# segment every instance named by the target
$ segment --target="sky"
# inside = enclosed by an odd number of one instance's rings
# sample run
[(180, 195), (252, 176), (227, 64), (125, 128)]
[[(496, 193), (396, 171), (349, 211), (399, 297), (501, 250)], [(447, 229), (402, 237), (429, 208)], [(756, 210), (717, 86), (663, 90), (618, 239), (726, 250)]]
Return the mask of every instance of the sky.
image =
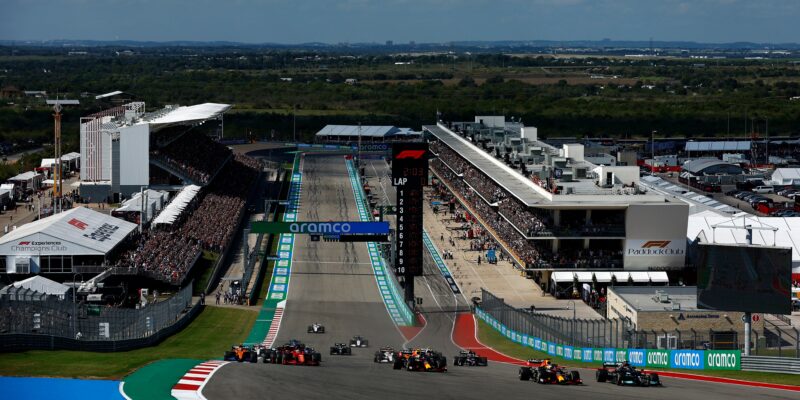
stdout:
[(800, 0), (0, 0), (0, 40), (50, 40), (54, 39), (168, 41), (175, 40), (294, 44), (312, 42), (338, 43), (377, 42), (392, 40), (396, 43), (416, 42), (437, 43), (473, 40), (593, 40), (690, 41), (710, 43), (722, 43), (742, 41), (768, 43), (800, 42)]

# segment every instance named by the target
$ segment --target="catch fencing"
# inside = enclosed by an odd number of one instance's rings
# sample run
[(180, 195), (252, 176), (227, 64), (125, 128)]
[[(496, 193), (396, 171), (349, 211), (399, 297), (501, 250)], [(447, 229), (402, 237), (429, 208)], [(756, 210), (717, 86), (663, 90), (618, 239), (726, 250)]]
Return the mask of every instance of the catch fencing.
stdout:
[(527, 309), (519, 309), (506, 304), (503, 299), (497, 297), (483, 288), (481, 309), (510, 329), (551, 342), (565, 343), (573, 346), (594, 347), (627, 347), (631, 343), (630, 336), (626, 334), (631, 326), (623, 320), (613, 319), (571, 319), (533, 312)]
[(523, 311), (512, 307), (487, 291), (483, 290), (481, 305), (475, 309), (476, 316), (506, 338), (523, 346), (554, 356), (566, 359), (591, 363), (614, 362), (628, 362), (633, 366), (701, 370), (741, 370), (741, 350), (706, 350), (670, 348), (646, 348), (636, 347), (631, 338), (635, 336), (626, 323), (618, 320), (583, 320), (563, 318)]
[[(35, 300), (13, 300), (6, 297), (0, 298), (0, 350), (7, 351), (29, 348), (52, 348), (56, 342), (67, 343), (64, 348), (80, 349), (87, 347), (98, 347), (88, 344), (94, 342), (122, 342), (132, 340), (147, 344), (147, 338), (160, 337), (178, 323), (183, 321), (187, 316), (192, 317), (196, 311), (192, 304), (192, 285), (190, 284), (167, 300), (151, 303), (141, 309), (127, 309), (82, 303), (74, 303), (68, 299), (62, 300), (52, 297)], [(114, 351), (101, 345), (104, 350)]]

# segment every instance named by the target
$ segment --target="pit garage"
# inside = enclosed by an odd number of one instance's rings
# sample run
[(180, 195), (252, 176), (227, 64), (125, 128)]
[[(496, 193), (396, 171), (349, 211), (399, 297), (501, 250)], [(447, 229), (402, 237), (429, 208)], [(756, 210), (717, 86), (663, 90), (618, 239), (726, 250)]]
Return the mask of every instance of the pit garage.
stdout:
[(30, 274), (71, 273), (99, 269), (121, 248), (120, 244), (136, 229), (137, 225), (87, 208), (76, 208), (21, 226), (0, 238), (0, 273), (25, 275)]

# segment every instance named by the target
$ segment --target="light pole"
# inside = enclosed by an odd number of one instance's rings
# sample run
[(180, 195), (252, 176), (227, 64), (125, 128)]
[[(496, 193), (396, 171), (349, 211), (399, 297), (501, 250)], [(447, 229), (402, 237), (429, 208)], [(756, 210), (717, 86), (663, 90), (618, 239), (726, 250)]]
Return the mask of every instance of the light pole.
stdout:
[(574, 347), (575, 343), (575, 332), (576, 312), (576, 306), (575, 301), (571, 300), (567, 303), (572, 305), (573, 315), (573, 317), (571, 327), (571, 343)]
[(73, 322), (73, 337), (76, 337), (76, 330), (77, 320), (76, 313), (77, 315), (76, 295), (78, 288), (76, 285), (76, 276), (81, 276), (81, 283), (83, 283), (83, 278), (81, 273), (74, 273), (73, 276), (73, 316), (72, 314)]

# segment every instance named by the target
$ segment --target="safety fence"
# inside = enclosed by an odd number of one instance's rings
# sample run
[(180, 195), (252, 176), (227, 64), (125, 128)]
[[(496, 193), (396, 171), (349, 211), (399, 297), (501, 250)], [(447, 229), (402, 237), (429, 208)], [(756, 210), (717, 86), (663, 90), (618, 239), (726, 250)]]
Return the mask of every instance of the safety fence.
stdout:
[[(375, 242), (368, 242), (367, 244), (370, 258), (370, 262), (381, 294), (388, 312), (395, 323), (400, 326), (409, 326), (414, 325), (415, 321), (414, 313), (404, 301), (403, 295), (399, 289), (399, 284), (396, 280), (393, 272), (387, 268), (386, 263), (382, 255), (380, 246)], [(362, 184), (352, 160), (346, 160), (349, 177), (356, 201), (359, 217), (361, 221), (372, 221), (372, 217)]]
[(5, 351), (40, 348), (48, 349), (61, 348), (100, 351), (116, 351), (147, 346), (159, 341), (180, 329), (199, 311), (198, 304), (192, 305), (192, 285), (190, 284), (169, 299), (151, 304), (139, 309), (126, 309), (54, 299), (24, 301), (0, 299), (0, 350)]
[(636, 346), (645, 342), (634, 343), (631, 339), (631, 331), (622, 320), (587, 320), (569, 319), (534, 313), (525, 312), (508, 305), (484, 289), (481, 306), (475, 308), (475, 313), (479, 318), (508, 339), (522, 345), (547, 354), (570, 360), (594, 363), (611, 362), (628, 362), (633, 366), (704, 370), (741, 370), (741, 351), (737, 349), (733, 350), (708, 350), (644, 347)]

